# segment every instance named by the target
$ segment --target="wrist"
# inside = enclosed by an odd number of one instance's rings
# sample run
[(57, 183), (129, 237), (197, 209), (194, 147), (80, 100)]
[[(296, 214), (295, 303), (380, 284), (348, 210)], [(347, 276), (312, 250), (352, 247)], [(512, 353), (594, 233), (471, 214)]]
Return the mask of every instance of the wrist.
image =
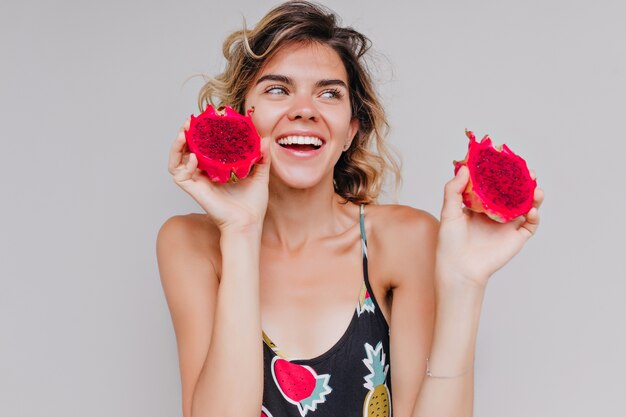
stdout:
[(476, 274), (458, 271), (453, 268), (443, 267), (436, 264), (435, 271), (435, 286), (442, 291), (480, 293), (484, 293), (489, 277), (481, 274), (476, 273)]
[(243, 279), (258, 281), (258, 276), (260, 260), (261, 242), (260, 230), (247, 229), (229, 229), (224, 231), (220, 238), (220, 249), (222, 257), (222, 276), (233, 276), (246, 277)]
[(251, 222), (252, 223), (238, 224), (233, 224), (223, 225), (219, 227), (220, 231), (221, 238), (246, 239), (260, 239), (262, 231), (262, 225), (257, 223)]
[(474, 280), (467, 279), (463, 276), (456, 276), (443, 272), (436, 272), (435, 279), (435, 291), (437, 308), (446, 310), (451, 308), (455, 310), (461, 309), (467, 311), (480, 310), (486, 291), (486, 285), (477, 284)]
[(462, 317), (469, 317), (478, 314), (479, 316), (486, 293), (486, 289), (475, 288), (471, 287), (452, 287), (440, 285), (436, 285), (435, 290), (436, 307), (437, 313), (441, 318), (446, 317)]
[(236, 227), (220, 228), (220, 244), (223, 250), (229, 246), (236, 245), (238, 246), (243, 245), (247, 247), (251, 246), (260, 246), (262, 228), (255, 225), (250, 225), (243, 227)]

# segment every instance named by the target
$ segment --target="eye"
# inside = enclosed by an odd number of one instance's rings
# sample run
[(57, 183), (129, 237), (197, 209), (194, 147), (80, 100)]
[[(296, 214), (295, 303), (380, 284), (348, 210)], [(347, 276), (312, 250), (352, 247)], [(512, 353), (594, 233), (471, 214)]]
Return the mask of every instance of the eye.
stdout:
[(324, 90), (321, 95), (322, 97), (332, 99), (339, 99), (343, 97), (343, 92), (338, 89), (327, 89), (329, 90)]
[(276, 95), (287, 94), (287, 90), (284, 86), (275, 85), (268, 87), (265, 91), (265, 93), (272, 95)]

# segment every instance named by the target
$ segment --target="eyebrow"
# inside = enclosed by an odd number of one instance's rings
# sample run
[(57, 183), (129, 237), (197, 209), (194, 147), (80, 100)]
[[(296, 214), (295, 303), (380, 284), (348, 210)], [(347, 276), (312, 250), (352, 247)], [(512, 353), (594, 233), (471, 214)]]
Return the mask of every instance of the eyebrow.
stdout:
[[(255, 85), (257, 85), (265, 81), (272, 81), (284, 83), (292, 86), (295, 84), (292, 78), (284, 75), (271, 74), (267, 74), (259, 78)], [(329, 86), (336, 85), (340, 86), (348, 90), (348, 88), (345, 82), (341, 80), (337, 79), (323, 79), (316, 82), (315, 85), (316, 88), (320, 88)]]

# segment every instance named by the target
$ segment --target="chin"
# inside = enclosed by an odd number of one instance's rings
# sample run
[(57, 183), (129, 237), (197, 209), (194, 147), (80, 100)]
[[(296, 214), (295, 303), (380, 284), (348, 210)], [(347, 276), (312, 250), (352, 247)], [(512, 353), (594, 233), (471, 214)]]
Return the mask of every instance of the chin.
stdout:
[(273, 175), (274, 179), (273, 180), (281, 183), (290, 188), (301, 190), (310, 189), (315, 187), (326, 181), (332, 184), (332, 172), (330, 175), (311, 168), (299, 167), (294, 167), (290, 169), (286, 169), (283, 167), (271, 167), (275, 169)]

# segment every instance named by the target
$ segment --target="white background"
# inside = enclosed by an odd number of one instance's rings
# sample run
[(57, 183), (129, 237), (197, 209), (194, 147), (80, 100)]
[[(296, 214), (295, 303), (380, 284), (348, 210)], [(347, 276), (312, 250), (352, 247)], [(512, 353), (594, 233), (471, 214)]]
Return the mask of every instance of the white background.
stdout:
[[(195, 97), (203, 81), (189, 76), (199, 73), (215, 74), (222, 68), (221, 43), (227, 34), (241, 27), (242, 15), (253, 25), (275, 2), (261, 1), (40, 1), (3, 1), (0, 7), (0, 196), (0, 415), (16, 417), (64, 416), (123, 417), (181, 416), (179, 376), (174, 335), (158, 275), (154, 248), (157, 229), (170, 215), (198, 211), (194, 202), (174, 185), (166, 169), (167, 151), (182, 121), (197, 110)], [(398, 201), (439, 214), (442, 187), (452, 174), (452, 160), (465, 156), (465, 127), (507, 143), (533, 166), (546, 193), (540, 232), (514, 261), (494, 276), (484, 305), (476, 363), (476, 416), (497, 417), (623, 415), (626, 386), (625, 271), (624, 123), (626, 112), (625, 5), (623, 1), (507, 0), (381, 2), (360, 0), (327, 2), (350, 24), (371, 37), (377, 54), (378, 84), (392, 123), (391, 140), (403, 156), (404, 185)]]

